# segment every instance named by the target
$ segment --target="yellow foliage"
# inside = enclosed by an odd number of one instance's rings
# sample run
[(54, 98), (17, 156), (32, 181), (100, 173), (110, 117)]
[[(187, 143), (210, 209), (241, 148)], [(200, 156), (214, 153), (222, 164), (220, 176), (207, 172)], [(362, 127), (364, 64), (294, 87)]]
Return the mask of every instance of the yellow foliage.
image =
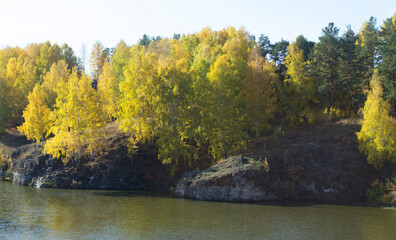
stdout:
[(136, 150), (136, 143), (140, 141), (146, 141), (152, 139), (158, 134), (157, 143), (159, 147), (159, 158), (166, 164), (174, 163), (172, 162), (180, 156), (186, 159), (193, 159), (193, 153), (184, 141), (188, 136), (186, 123), (192, 117), (187, 113), (190, 101), (187, 100), (192, 91), (191, 75), (188, 63), (188, 53), (177, 40), (164, 39), (158, 42), (152, 42), (147, 49), (137, 46), (133, 46), (130, 52), (131, 58), (125, 71), (125, 81), (120, 83), (121, 98), (119, 108), (118, 117), (121, 123), (120, 125), (123, 130), (131, 135), (130, 141), (132, 150)]
[(306, 63), (304, 60), (303, 50), (300, 50), (296, 42), (292, 42), (289, 46), (288, 49), (288, 53), (285, 59), (285, 64), (287, 67), (287, 75), (290, 76), (284, 80), (287, 82), (292, 83), (292, 85), (297, 85), (299, 89), (306, 84), (307, 79), (305, 75), (306, 73)]
[[(8, 169), (12, 169), (12, 163), (11, 158), (5, 155), (1, 149), (0, 150), (0, 171), (7, 163)], [(8, 181), (7, 178), (6, 181)]]
[(145, 54), (145, 48), (139, 45), (131, 47), (130, 52), (131, 58), (124, 73), (126, 80), (120, 83), (121, 100), (119, 103), (119, 109), (117, 112), (117, 117), (120, 121), (120, 127), (125, 132), (131, 135), (130, 141), (133, 149), (138, 141), (145, 141), (152, 138), (153, 136), (154, 129), (152, 129), (154, 116), (153, 107), (151, 103), (153, 97), (152, 92), (154, 91), (152, 82), (156, 72), (155, 71), (154, 65), (151, 64), (153, 56)]
[(47, 140), (44, 150), (45, 153), (50, 154), (57, 158), (64, 157), (63, 160), (67, 161), (71, 158), (77, 159), (86, 153), (100, 153), (103, 148), (103, 141), (106, 135), (105, 128), (106, 119), (100, 104), (98, 93), (91, 87), (92, 80), (84, 73), (79, 77), (75, 68), (69, 79), (65, 88), (60, 92), (56, 101), (56, 105), (53, 114), (55, 120), (51, 130), (54, 135), (54, 137)]
[(106, 62), (103, 68), (103, 73), (100, 75), (98, 83), (98, 91), (102, 106), (103, 106), (105, 114), (106, 120), (107, 120), (111, 121), (116, 112), (117, 104), (117, 90), (116, 92), (117, 84), (116, 79), (113, 74), (111, 64), (108, 62)]
[(292, 119), (295, 118), (293, 122), (297, 123), (297, 122), (302, 120), (307, 121), (312, 121), (309, 119), (311, 108), (310, 110), (309, 101), (313, 99), (314, 87), (312, 79), (307, 75), (307, 64), (304, 60), (303, 50), (299, 49), (299, 48), (296, 42), (292, 42), (288, 48), (287, 55), (285, 59), (285, 65), (287, 68), (285, 81), (290, 87), (288, 88), (291, 99), (291, 103), (290, 103), (298, 116), (287, 116)]
[(54, 64), (51, 67), (49, 72), (44, 76), (44, 80), (42, 86), (46, 94), (46, 99), (49, 106), (52, 109), (56, 103), (56, 99), (58, 95), (58, 93), (64, 89), (70, 75), (67, 63), (63, 60), (60, 61)]
[(263, 164), (263, 168), (267, 171), (265, 172), (269, 172), (270, 169), (269, 164), (267, 158), (266, 156)]
[(367, 155), (367, 162), (379, 168), (382, 164), (383, 160), (389, 160), (396, 163), (396, 127), (392, 122), (388, 110), (390, 106), (389, 102), (383, 100), (382, 95), (383, 90), (382, 89), (381, 82), (378, 75), (378, 70), (375, 70), (372, 79), (370, 83), (371, 89), (368, 95), (363, 111), (363, 122), (361, 131), (356, 134), (360, 143), (359, 147), (361, 151)]
[(276, 99), (274, 91), (273, 82), (275, 77), (275, 66), (264, 59), (261, 55), (260, 49), (257, 45), (253, 50), (253, 52), (249, 60), (247, 68), (247, 76), (244, 83), (244, 96), (246, 116), (246, 120), (250, 128), (256, 132), (256, 140), (258, 139), (259, 133), (270, 128), (269, 120), (273, 117), (275, 110)]
[(5, 74), (5, 84), (8, 89), (6, 100), (8, 105), (12, 110), (14, 117), (20, 117), (20, 114), (27, 105), (29, 100), (24, 96), (28, 96), (29, 92), (32, 90), (36, 83), (35, 79), (36, 69), (32, 60), (28, 59), (25, 52), (24, 52), (16, 58), (10, 58), (8, 61)]
[(23, 117), (25, 121), (22, 125), (17, 128), (21, 133), (25, 134), (28, 139), (33, 139), (38, 142), (44, 141), (47, 134), (51, 126), (52, 122), (50, 118), (50, 110), (46, 104), (45, 101), (43, 92), (40, 86), (36, 85), (33, 90), (28, 96), (29, 104), (23, 112)]

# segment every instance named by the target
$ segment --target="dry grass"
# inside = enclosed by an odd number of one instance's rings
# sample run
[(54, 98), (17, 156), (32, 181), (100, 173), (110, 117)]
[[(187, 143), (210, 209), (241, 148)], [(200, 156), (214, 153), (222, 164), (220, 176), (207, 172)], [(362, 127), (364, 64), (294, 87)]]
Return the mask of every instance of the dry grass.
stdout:
[(345, 118), (347, 119), (342, 119), (336, 122), (336, 124), (346, 125), (355, 124), (361, 125), (362, 123), (362, 119), (360, 118)]
[(390, 117), (391, 121), (393, 124), (394, 125), (396, 126), (396, 118), (392, 117), (391, 118)]
[(31, 141), (28, 141), (25, 136), (20, 133), (16, 128), (10, 128), (12, 129), (7, 129), (2, 133), (0, 135), (0, 150), (2, 150), (4, 155), (8, 156), (12, 155), (11, 154), (17, 147), (31, 143)]

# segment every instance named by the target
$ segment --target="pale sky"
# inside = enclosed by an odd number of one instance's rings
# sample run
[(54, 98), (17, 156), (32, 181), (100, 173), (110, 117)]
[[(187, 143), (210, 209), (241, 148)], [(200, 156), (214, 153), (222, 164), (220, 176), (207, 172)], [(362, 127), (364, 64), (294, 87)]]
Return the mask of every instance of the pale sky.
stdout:
[(240, 27), (244, 26), (246, 30), (257, 37), (261, 34), (266, 34), (273, 43), (282, 39), (292, 41), (301, 34), (313, 41), (317, 42), (322, 30), (329, 22), (333, 22), (344, 32), (346, 25), (350, 24), (355, 32), (359, 31), (364, 22), (372, 16), (376, 17), (378, 25), (382, 25), (385, 19), (393, 16), (396, 11), (396, 1), (388, 0), (306, 0), (261, 1), (245, 0), (240, 1), (228, 0), (162, 0), (143, 1), (135, 0), (70, 0), (66, 1), (48, 0), (0, 0), (0, 49), (9, 46), (15, 46), (26, 47), (29, 43), (49, 41), (57, 44), (67, 43), (73, 48), (77, 56), (80, 56), (82, 43), (86, 45), (88, 55), (92, 45), (97, 40), (101, 41), (105, 47), (114, 47), (122, 39), (129, 45), (135, 44), (144, 35), (170, 37), (175, 33), (195, 33), (207, 26), (216, 31), (229, 26)]

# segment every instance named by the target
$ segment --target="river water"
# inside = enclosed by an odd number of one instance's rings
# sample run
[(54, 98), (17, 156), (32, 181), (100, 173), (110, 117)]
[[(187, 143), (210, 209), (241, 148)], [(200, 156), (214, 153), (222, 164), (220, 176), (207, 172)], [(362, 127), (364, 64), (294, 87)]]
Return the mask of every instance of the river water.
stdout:
[(396, 210), (369, 207), (334, 205), (308, 203), (304, 204), (288, 203), (245, 204), (235, 203), (206, 202), (178, 199), (169, 196), (150, 193), (114, 191), (81, 190), (39, 189), (0, 182), (0, 239), (228, 239), (396, 239)]

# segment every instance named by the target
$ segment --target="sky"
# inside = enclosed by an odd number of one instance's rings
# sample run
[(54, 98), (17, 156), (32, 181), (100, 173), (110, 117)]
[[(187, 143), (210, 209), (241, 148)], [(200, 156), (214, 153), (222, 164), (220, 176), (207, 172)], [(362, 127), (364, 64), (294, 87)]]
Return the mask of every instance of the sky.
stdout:
[(364, 23), (372, 16), (376, 17), (379, 26), (396, 12), (396, 1), (388, 0), (303, 0), (263, 1), (243, 0), (239, 1), (233, 0), (148, 0), (144, 1), (136, 0), (69, 0), (65, 1), (49, 0), (0, 0), (0, 48), (11, 46), (25, 47), (30, 43), (40, 43), (48, 40), (52, 43), (66, 43), (73, 48), (77, 56), (81, 56), (82, 45), (85, 44), (88, 54), (95, 41), (100, 40), (105, 47), (115, 47), (120, 40), (124, 40), (128, 45), (136, 44), (143, 34), (154, 36), (172, 37), (174, 33), (188, 34), (198, 32), (208, 26), (213, 30), (219, 30), (232, 26), (237, 28), (244, 27), (251, 34), (258, 36), (262, 34), (268, 35), (272, 43), (284, 39), (292, 42), (300, 33), (310, 40), (317, 42), (323, 28), (327, 26), (329, 22), (334, 22), (336, 26), (340, 28), (341, 34), (345, 31), (346, 25), (351, 24), (353, 31), (358, 32)]

